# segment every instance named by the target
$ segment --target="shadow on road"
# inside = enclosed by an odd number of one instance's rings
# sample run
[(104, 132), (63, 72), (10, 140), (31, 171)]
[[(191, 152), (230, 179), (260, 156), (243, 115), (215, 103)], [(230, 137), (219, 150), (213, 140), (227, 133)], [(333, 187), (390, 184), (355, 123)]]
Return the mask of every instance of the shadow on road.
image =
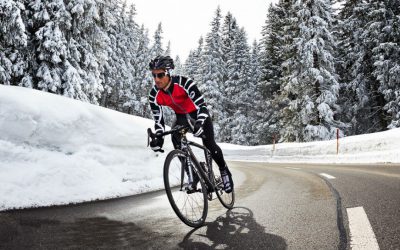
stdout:
[(243, 207), (237, 207), (220, 216), (215, 220), (196, 230), (191, 230), (182, 240), (182, 234), (173, 227), (166, 230), (153, 230), (161, 221), (152, 222), (147, 228), (132, 222), (111, 220), (105, 217), (79, 218), (63, 213), (63, 219), (58, 218), (46, 210), (42, 211), (41, 217), (31, 212), (21, 213), (0, 213), (0, 249), (175, 249), (179, 248), (184, 249), (287, 249), (286, 241), (280, 236), (266, 233), (264, 228), (255, 221), (252, 211)]
[[(156, 247), (157, 248), (162, 246), (163, 238), (169, 235), (161, 235), (138, 226), (134, 223), (123, 223), (119, 221), (110, 220), (104, 217), (88, 218), (77, 219), (72, 222), (63, 222), (56, 220), (45, 219), (15, 218), (0, 215), (0, 249), (134, 249), (144, 249)], [(157, 238), (157, 242), (149, 241), (149, 238)]]
[(287, 245), (283, 237), (266, 233), (264, 227), (258, 224), (253, 217), (253, 213), (250, 209), (243, 207), (237, 207), (230, 210), (228, 210), (225, 215), (219, 216), (214, 222), (208, 223), (203, 227), (190, 231), (179, 245), (181, 248), (188, 249), (286, 249)]

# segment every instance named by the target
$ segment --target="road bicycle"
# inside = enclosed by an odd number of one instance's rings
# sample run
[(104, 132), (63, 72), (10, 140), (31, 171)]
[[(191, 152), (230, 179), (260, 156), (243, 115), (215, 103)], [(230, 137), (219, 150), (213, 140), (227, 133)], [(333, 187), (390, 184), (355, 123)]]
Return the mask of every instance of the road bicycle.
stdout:
[[(225, 208), (229, 209), (233, 208), (235, 200), (234, 190), (229, 193), (225, 193), (223, 182), (221, 176), (213, 170), (213, 162), (210, 151), (204, 146), (187, 139), (186, 135), (190, 130), (189, 125), (179, 125), (170, 130), (156, 136), (164, 136), (175, 133), (181, 133), (180, 149), (172, 150), (167, 156), (164, 163), (164, 173), (163, 173), (165, 189), (170, 203), (175, 213), (186, 225), (197, 228), (204, 224), (208, 213), (208, 201), (215, 200), (214, 193)], [(196, 147), (204, 152), (204, 161), (200, 161), (195, 155), (191, 147)], [(155, 138), (156, 135), (148, 128), (148, 145), (151, 138)]]

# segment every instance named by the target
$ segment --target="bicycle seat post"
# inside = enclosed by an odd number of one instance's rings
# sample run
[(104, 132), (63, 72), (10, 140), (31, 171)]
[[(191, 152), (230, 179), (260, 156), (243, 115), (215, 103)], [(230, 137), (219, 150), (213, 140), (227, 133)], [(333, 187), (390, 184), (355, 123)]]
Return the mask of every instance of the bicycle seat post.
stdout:
[(187, 142), (186, 133), (187, 133), (186, 129), (183, 129), (179, 131), (181, 134), (181, 147), (183, 148), (187, 148), (188, 140)]

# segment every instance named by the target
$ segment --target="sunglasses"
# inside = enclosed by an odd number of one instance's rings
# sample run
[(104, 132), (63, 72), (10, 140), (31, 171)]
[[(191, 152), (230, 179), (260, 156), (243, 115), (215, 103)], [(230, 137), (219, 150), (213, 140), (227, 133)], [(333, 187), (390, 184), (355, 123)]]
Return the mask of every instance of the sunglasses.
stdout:
[(161, 79), (162, 78), (167, 74), (164, 72), (160, 73), (158, 73), (156, 74), (152, 73), (153, 78), (158, 78)]

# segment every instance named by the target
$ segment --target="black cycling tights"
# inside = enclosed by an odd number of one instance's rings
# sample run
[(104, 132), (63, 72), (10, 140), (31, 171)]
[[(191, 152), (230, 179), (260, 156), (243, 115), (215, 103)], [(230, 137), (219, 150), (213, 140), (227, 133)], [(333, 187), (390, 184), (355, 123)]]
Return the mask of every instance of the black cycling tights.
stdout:
[[(207, 117), (205, 121), (203, 126), (205, 138), (201, 139), (203, 140), (203, 145), (209, 150), (210, 150), (212, 157), (219, 167), (220, 171), (221, 170), (225, 169), (226, 165), (221, 148), (217, 145), (215, 141), (214, 134), (213, 124), (210, 118), (211, 117)], [(176, 118), (177, 118), (173, 126), (178, 125), (183, 125), (187, 124), (187, 120), (185, 115), (176, 114)], [(180, 140), (181, 135), (178, 133), (174, 133), (172, 136), (172, 142), (174, 146), (175, 149), (180, 147)], [(192, 112), (194, 113), (190, 113), (191, 117), (196, 120), (197, 112)]]

